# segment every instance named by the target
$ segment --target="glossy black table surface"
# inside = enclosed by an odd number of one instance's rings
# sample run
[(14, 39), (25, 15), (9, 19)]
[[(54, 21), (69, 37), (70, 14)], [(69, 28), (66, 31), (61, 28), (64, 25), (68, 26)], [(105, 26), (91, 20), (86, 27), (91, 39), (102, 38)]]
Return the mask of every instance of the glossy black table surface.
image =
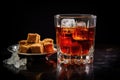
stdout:
[[(46, 58), (46, 56), (27, 56), (27, 59), (28, 60), (27, 65), (23, 66), (22, 66), (19, 68), (18, 69), (11, 65), (9, 65), (2, 63), (3, 65), (1, 69), (2, 73), (3, 80), (120, 80), (120, 46), (112, 45), (106, 45), (102, 44), (100, 45), (96, 45), (95, 50), (94, 56), (94, 60), (93, 64), (85, 65), (81, 65), (81, 67), (77, 66), (71, 66), (67, 67), (63, 66), (57, 66), (56, 58), (56, 54), (54, 54)], [(6, 50), (6, 49), (1, 51), (2, 55), (2, 60), (3, 60), (10, 57), (11, 53)], [(26, 57), (26, 56), (19, 56), (22, 57)]]

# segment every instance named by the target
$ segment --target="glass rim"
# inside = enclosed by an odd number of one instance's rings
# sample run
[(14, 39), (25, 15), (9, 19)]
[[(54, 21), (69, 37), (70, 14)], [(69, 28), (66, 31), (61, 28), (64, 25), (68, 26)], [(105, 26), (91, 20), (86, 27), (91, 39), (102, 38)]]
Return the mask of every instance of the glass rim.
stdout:
[(57, 14), (53, 16), (56, 18), (66, 18), (64, 17), (69, 18), (97, 18), (97, 16), (93, 14)]

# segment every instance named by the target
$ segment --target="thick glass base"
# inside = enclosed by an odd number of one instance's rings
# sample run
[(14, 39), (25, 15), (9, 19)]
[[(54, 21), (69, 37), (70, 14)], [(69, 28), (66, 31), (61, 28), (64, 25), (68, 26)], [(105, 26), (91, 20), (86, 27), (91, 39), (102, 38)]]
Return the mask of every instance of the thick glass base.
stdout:
[(77, 64), (78, 65), (85, 64), (89, 64), (93, 63), (93, 53), (87, 54), (89, 55), (76, 56), (67, 55), (60, 52), (58, 52), (57, 55), (58, 60), (58, 64), (63, 64), (72, 65)]
[(82, 80), (93, 80), (94, 76), (93, 71), (93, 64), (88, 64), (80, 66), (78, 65), (70, 65), (58, 64), (57, 67), (57, 80), (79, 80), (77, 79)]

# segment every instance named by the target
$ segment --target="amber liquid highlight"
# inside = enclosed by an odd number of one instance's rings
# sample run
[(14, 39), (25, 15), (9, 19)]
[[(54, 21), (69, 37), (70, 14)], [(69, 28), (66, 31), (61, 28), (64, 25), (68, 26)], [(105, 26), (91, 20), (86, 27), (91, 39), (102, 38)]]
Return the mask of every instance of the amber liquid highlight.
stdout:
[(65, 55), (75, 56), (79, 56), (88, 55), (89, 53), (89, 49), (92, 47), (90, 46), (94, 46), (94, 41), (95, 35), (94, 37), (95, 33), (95, 27), (88, 28), (86, 27), (74, 27), (70, 28), (62, 27), (56, 27), (56, 37), (59, 50), (60, 48), (61, 53)]

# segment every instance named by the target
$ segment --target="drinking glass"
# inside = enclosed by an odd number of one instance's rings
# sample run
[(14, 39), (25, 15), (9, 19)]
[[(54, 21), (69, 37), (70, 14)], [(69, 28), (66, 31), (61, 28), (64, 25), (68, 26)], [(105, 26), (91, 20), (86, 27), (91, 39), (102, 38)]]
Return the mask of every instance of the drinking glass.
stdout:
[(96, 21), (96, 17), (98, 16), (91, 14), (57, 14), (54, 16), (54, 20), (56, 31), (56, 43), (58, 52), (57, 53), (57, 59), (58, 63), (63, 64), (71, 64), (69, 65), (78, 64), (76, 65), (84, 64), (88, 64), (93, 62), (93, 58), (95, 43), (95, 35)]

